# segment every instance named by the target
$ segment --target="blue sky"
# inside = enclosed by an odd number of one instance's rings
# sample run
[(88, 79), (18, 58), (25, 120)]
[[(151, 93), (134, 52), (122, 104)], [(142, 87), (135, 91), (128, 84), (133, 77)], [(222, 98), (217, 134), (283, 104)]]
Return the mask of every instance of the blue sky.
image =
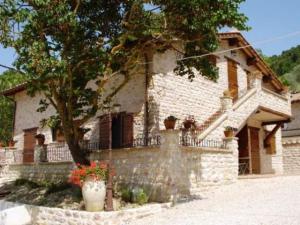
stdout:
[[(279, 54), (283, 51), (292, 47), (300, 44), (300, 33), (296, 36), (291, 37), (280, 40), (273, 41), (269, 43), (260, 44), (256, 45), (255, 43), (298, 31), (300, 31), (300, 15), (299, 11), (300, 7), (300, 0), (246, 0), (246, 2), (241, 5), (241, 11), (245, 13), (249, 18), (248, 24), (253, 28), (248, 32), (243, 32), (247, 40), (257, 48), (261, 48), (264, 54), (269, 55)], [(0, 45), (0, 63), (10, 66), (15, 56), (14, 52), (11, 50), (5, 50)], [(0, 73), (6, 69), (0, 68)]]

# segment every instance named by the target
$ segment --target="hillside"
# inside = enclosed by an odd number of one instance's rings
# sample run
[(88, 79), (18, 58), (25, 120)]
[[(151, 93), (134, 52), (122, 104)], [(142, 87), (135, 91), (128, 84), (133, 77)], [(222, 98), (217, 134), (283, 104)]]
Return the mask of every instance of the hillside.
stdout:
[(291, 90), (294, 91), (300, 91), (300, 45), (297, 46), (292, 48), (288, 50), (284, 51), (279, 55), (275, 55), (270, 57), (263, 56), (273, 70), (279, 75), (281, 80), (285, 83), (289, 84)]

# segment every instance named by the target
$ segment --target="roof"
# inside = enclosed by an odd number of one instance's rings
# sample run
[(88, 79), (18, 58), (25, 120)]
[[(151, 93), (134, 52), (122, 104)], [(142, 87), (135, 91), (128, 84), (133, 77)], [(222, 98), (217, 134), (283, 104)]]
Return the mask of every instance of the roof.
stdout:
[(236, 31), (235, 32), (231, 32), (221, 33), (218, 34), (220, 39), (236, 39), (238, 40), (237, 44), (239, 48), (244, 46), (246, 47), (241, 49), (249, 58), (253, 58), (257, 59), (257, 61), (256, 66), (262, 71), (264, 75), (270, 76), (272, 82), (278, 90), (284, 90), (284, 86), (280, 80), (278, 78), (276, 74), (267, 64), (252, 46), (243, 36), (240, 32)]
[[(221, 40), (226, 39), (237, 39), (239, 43), (237, 43), (239, 47), (246, 46), (246, 48), (241, 49), (248, 57), (257, 59), (257, 61), (256, 66), (262, 71), (264, 75), (270, 76), (272, 78), (271, 81), (275, 86), (280, 91), (284, 89), (284, 86), (275, 73), (266, 63), (252, 46), (243, 36), (240, 32), (236, 31), (232, 32), (220, 33), (218, 35)], [(1, 94), (5, 96), (10, 96), (18, 92), (22, 91), (26, 89), (26, 83), (23, 83), (19, 85), (10, 89), (5, 90), (1, 92), (0, 93)], [(300, 99), (300, 94), (299, 97)]]
[(4, 90), (5, 91), (0, 92), (0, 95), (9, 96), (13, 95), (21, 91), (24, 91), (26, 89), (27, 83), (25, 82), (20, 84), (19, 84), (16, 86), (12, 88)]

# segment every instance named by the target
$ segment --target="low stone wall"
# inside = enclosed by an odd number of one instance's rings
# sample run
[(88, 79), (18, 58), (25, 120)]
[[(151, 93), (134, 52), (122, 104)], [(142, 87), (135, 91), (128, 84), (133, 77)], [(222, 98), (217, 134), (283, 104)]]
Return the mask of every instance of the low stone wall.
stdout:
[[(154, 214), (162, 211), (166, 209), (171, 207), (171, 203), (159, 204), (151, 204), (143, 206), (136, 208), (123, 210), (119, 211), (105, 212), (91, 212), (61, 209), (57, 208), (41, 207), (36, 206), (19, 204), (0, 200), (0, 220), (2, 216), (2, 220), (8, 220), (13, 218), (4, 218), (8, 215), (12, 215), (13, 212), (18, 213), (29, 214), (31, 218), (30, 224), (47, 225), (82, 225), (86, 224), (93, 225), (105, 225), (126, 224), (133, 220)], [(6, 213), (7, 209), (11, 212), (10, 214)], [(24, 224), (21, 220), (19, 224)], [(18, 206), (24, 206), (21, 208)]]
[[(150, 200), (155, 201), (162, 202), (174, 200), (174, 198), (186, 196), (195, 195), (211, 186), (222, 185), (236, 181), (238, 176), (238, 157), (232, 149), (219, 149), (191, 147), (182, 147), (177, 144), (178, 140), (176, 133), (169, 133), (171, 137), (162, 138), (162, 144), (159, 148), (155, 147), (122, 149), (116, 149), (112, 150), (113, 165), (116, 171), (115, 184), (121, 186), (125, 185), (131, 187), (142, 187), (149, 194)], [(108, 160), (109, 154), (109, 150), (103, 150), (92, 153), (91, 160)], [(231, 147), (237, 148), (237, 145)]]
[(70, 162), (55, 162), (51, 163), (41, 163), (37, 164), (33, 163), (23, 164), (16, 164), (8, 165), (8, 168), (5, 175), (9, 177), (22, 178), (31, 180), (36, 181), (44, 181), (57, 182), (62, 181), (60, 182), (67, 181), (67, 180), (70, 174), (70, 171), (75, 167), (74, 163)]
[[(116, 171), (115, 182), (116, 188), (124, 186), (132, 188), (137, 187), (142, 187), (150, 197), (150, 201), (162, 202), (175, 201), (179, 197), (186, 197), (191, 195), (195, 195), (211, 186), (222, 185), (236, 181), (238, 176), (238, 166), (237, 141), (233, 138), (226, 140), (227, 144), (227, 149), (216, 148), (188, 147), (179, 145), (179, 131), (165, 131), (161, 133), (161, 145), (158, 147), (148, 147), (121, 149), (112, 149), (113, 164)], [(70, 162), (47, 162), (49, 163), (16, 164), (8, 165), (6, 172), (8, 177), (23, 178), (38, 181), (44, 180), (53, 182), (66, 181), (71, 171), (75, 165)], [(91, 160), (109, 160), (109, 150), (94, 151), (90, 156)]]
[(298, 138), (284, 138), (283, 141), (283, 161), (284, 173), (287, 174), (300, 174), (300, 137), (296, 137)]

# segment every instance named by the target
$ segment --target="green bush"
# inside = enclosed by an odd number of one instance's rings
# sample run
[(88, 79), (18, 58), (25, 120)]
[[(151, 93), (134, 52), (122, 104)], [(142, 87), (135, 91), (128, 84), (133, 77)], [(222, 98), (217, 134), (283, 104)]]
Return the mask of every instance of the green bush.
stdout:
[(128, 188), (125, 188), (121, 189), (121, 199), (126, 202), (131, 202), (132, 193), (130, 189)]
[(25, 179), (17, 179), (14, 184), (16, 185), (14, 186), (19, 186), (26, 185), (28, 187), (33, 189), (41, 187), (41, 185), (35, 182)]
[(59, 183), (52, 183), (48, 185), (47, 184), (47, 189), (45, 194), (48, 195), (52, 193), (54, 193), (59, 192), (65, 190), (72, 187), (71, 186), (71, 185), (67, 183), (63, 182)]
[(127, 188), (123, 188), (121, 191), (121, 197), (123, 201), (128, 202), (135, 203), (141, 205), (142, 205), (148, 202), (149, 197), (148, 196), (142, 188), (135, 188), (131, 189)]

